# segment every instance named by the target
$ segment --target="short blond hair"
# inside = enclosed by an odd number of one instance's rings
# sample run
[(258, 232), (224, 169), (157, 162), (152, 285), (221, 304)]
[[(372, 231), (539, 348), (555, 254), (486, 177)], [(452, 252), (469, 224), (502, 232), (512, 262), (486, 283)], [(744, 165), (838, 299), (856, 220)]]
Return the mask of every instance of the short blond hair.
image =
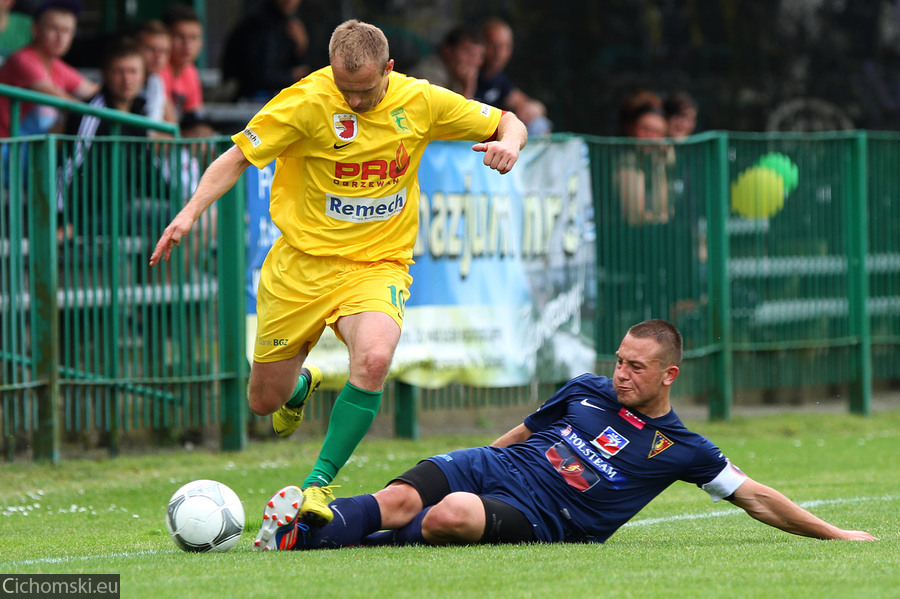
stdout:
[(331, 37), (329, 47), (329, 57), (332, 65), (338, 57), (343, 67), (351, 72), (356, 72), (365, 65), (374, 63), (382, 72), (386, 69), (389, 58), (389, 50), (387, 38), (379, 28), (373, 25), (356, 20), (348, 20), (337, 27)]

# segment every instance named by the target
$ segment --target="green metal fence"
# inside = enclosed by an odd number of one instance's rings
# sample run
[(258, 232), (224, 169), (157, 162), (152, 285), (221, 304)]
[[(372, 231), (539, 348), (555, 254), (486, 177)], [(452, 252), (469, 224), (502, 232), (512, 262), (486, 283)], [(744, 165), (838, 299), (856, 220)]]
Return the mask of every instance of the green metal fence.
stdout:
[[(713, 132), (661, 147), (624, 139), (588, 138), (595, 200), (598, 372), (611, 372), (614, 353), (625, 328), (644, 317), (672, 319), (684, 333), (687, 352), (677, 394), (707, 396), (712, 418), (728, 418), (735, 395), (745, 391), (820, 385), (846, 386), (851, 411), (869, 413), (873, 381), (900, 379), (900, 187), (896, 167), (900, 154), (900, 135), (886, 133), (748, 134)], [(219, 426), (224, 449), (242, 449), (247, 435), (244, 280), (245, 207), (240, 185), (215, 205), (169, 263), (151, 270), (146, 264), (159, 233), (182, 204), (204, 168), (230, 141), (128, 138), (81, 139), (51, 136), (4, 141), (0, 189), (0, 419), (7, 457), (12, 457), (17, 439), (27, 438), (37, 459), (57, 459), (61, 443), (91, 432), (116, 453), (123, 434), (162, 435), (192, 427)], [(518, 388), (421, 390), (390, 384), (382, 411), (394, 415), (398, 435), (417, 436), (417, 411), (529, 404), (523, 411), (550, 395), (552, 384)], [(322, 393), (308, 416), (326, 421), (333, 393)]]
[[(243, 447), (246, 363), (242, 334), (235, 334), (233, 323), (242, 321), (244, 313), (242, 279), (219, 274), (242, 270), (243, 248), (233, 241), (243, 237), (243, 201), (237, 189), (197, 222), (195, 231), (173, 260), (151, 270), (147, 264), (157, 238), (186, 199), (198, 173), (213, 159), (223, 142), (135, 138), (83, 139), (50, 135), (44, 139), (8, 141), (4, 146), (9, 158), (2, 187), (5, 191), (0, 221), (3, 245), (0, 257), (0, 340), (2, 423), (7, 455), (13, 453), (15, 436), (31, 431), (35, 458), (57, 459), (62, 437), (75, 438), (85, 431), (103, 431), (103, 441), (116, 455), (121, 433), (141, 429), (163, 434), (172, 429), (222, 424), (224, 447)], [(220, 245), (220, 236), (231, 242)]]
[[(597, 214), (599, 281), (598, 351), (609, 360), (623, 328), (646, 316), (671, 319), (685, 334), (687, 365), (679, 392), (708, 395), (712, 417), (728, 417), (734, 391), (846, 384), (851, 411), (869, 413), (873, 380), (896, 380), (900, 375), (900, 192), (896, 172), (900, 136), (888, 133), (855, 132), (822, 134), (742, 134), (717, 132), (695, 137), (686, 143), (650, 148), (646, 142), (595, 139), (591, 142)], [(664, 180), (667, 210), (664, 222), (631, 223), (623, 212), (622, 185), (615, 170), (634, 153), (641, 155), (646, 176)], [(645, 154), (662, 152), (666, 157), (648, 159)]]

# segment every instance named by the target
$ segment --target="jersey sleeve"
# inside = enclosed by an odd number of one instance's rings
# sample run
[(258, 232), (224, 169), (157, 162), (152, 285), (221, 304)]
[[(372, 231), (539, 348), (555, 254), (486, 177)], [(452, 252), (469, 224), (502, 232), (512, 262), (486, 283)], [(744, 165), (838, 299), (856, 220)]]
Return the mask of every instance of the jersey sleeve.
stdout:
[(252, 118), (244, 130), (233, 135), (231, 139), (242, 151), (245, 157), (255, 166), (261, 169), (268, 165), (288, 147), (303, 136), (293, 116), (296, 112), (296, 105), (302, 101), (302, 93), (295, 88), (288, 88), (277, 95)]
[(701, 486), (711, 497), (715, 503), (716, 502), (730, 496), (747, 480), (747, 476), (735, 466), (726, 457), (727, 465), (712, 481)]
[(717, 502), (731, 495), (747, 478), (714, 444), (702, 437), (693, 461), (681, 477), (681, 479), (695, 484), (707, 492), (713, 501)]
[(433, 114), (432, 139), (455, 140), (469, 140), (481, 142), (489, 139), (497, 129), (502, 113), (500, 109), (474, 100), (468, 100), (456, 93), (438, 86), (430, 85), (430, 96)]

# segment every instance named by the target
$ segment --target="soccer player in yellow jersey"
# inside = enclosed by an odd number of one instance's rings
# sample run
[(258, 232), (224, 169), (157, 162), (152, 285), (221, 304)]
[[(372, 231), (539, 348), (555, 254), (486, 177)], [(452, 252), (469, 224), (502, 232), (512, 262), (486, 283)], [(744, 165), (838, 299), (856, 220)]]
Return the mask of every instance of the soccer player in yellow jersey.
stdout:
[(257, 300), (258, 326), (248, 392), (250, 409), (258, 415), (273, 414), (273, 426), (280, 436), (290, 435), (302, 419), (303, 406), (323, 378), (320, 369), (303, 363), (327, 324), (348, 347), (349, 379), (335, 401), (324, 443), (312, 472), (304, 481), (300, 518), (316, 527), (331, 521), (329, 485), (369, 429), (380, 404), (383, 387), (401, 331), (404, 307), (412, 280), (408, 272), (417, 231), (419, 191), (416, 173), (425, 147), (433, 139), (474, 140), (473, 151), (484, 152), (483, 164), (504, 174), (514, 167), (528, 134), (516, 115), (467, 99), (445, 89), (394, 72), (386, 38), (379, 28), (352, 19), (335, 28), (329, 48), (331, 66), (317, 71), (275, 96), (233, 140), (235, 144), (210, 165), (190, 200), (164, 231), (150, 259), (151, 266), (169, 258), (172, 250), (190, 232), (197, 218), (235, 183), (250, 164), (261, 168), (277, 160), (271, 194), (270, 215), (282, 233), (269, 252), (261, 271)]

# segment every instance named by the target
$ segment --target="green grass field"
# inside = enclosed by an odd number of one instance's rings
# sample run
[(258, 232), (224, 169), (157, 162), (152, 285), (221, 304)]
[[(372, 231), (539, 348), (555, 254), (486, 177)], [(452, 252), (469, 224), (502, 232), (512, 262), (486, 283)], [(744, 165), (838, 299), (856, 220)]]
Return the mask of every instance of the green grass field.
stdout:
[[(413, 597), (619, 597), (899, 597), (900, 543), (897, 512), (900, 507), (900, 409), (864, 418), (847, 415), (790, 414), (736, 419), (728, 423), (688, 422), (689, 426), (713, 439), (748, 475), (774, 487), (823, 518), (843, 528), (867, 530), (882, 540), (876, 543), (825, 542), (792, 536), (758, 523), (726, 502), (713, 504), (702, 490), (680, 482), (669, 489), (603, 545), (561, 545), (373, 548), (307, 552), (252, 552), (251, 548), (265, 499), (282, 485), (297, 483), (312, 465), (320, 440), (255, 443), (242, 453), (172, 452), (98, 460), (69, 460), (53, 466), (22, 462), (0, 465), (0, 573), (121, 574), (121, 597), (160, 598), (302, 597)], [(214, 478), (231, 486), (242, 499), (248, 522), (239, 546), (225, 554), (186, 554), (177, 549), (166, 532), (164, 516), (167, 499), (181, 484), (197, 478)], [(435, 437), (419, 441), (366, 440), (339, 476), (339, 496), (373, 491), (420, 459), (446, 450), (491, 442), (491, 437)]]

